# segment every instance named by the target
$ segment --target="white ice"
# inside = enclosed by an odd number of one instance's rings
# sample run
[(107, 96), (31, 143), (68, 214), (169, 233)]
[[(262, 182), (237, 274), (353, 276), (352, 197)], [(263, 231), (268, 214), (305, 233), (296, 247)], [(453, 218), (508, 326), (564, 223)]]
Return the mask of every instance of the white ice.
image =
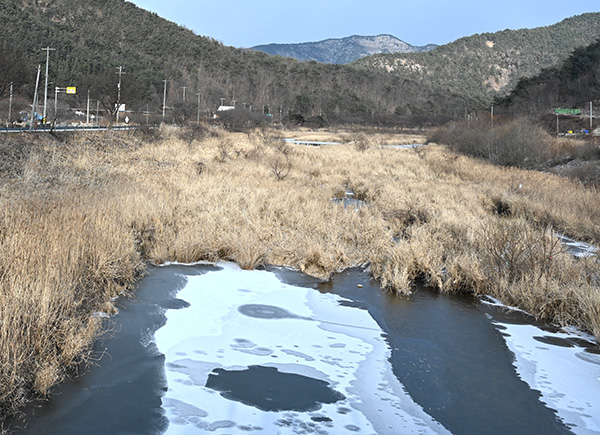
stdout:
[(593, 341), (593, 337), (584, 335), (575, 331), (549, 333), (531, 325), (518, 325), (493, 322), (499, 325), (509, 348), (516, 356), (515, 366), (520, 377), (533, 389), (541, 392), (541, 399), (548, 407), (557, 411), (558, 415), (575, 434), (600, 434), (600, 355), (587, 352), (580, 346), (567, 347), (541, 342), (533, 337), (558, 340), (568, 345), (568, 338), (578, 338)]
[(565, 236), (560, 234), (558, 234), (559, 239), (563, 244), (571, 253), (573, 255), (581, 258), (594, 256), (598, 254), (598, 247), (593, 245), (582, 242), (576, 241)]
[[(168, 390), (163, 398), (163, 405), (170, 423), (167, 434), (218, 433), (237, 434), (258, 433), (299, 433), (336, 434), (353, 433), (372, 434), (449, 433), (412, 400), (394, 375), (389, 360), (391, 353), (378, 325), (365, 310), (341, 305), (339, 296), (284, 284), (273, 273), (264, 271), (244, 271), (229, 263), (218, 263), (224, 269), (197, 276), (187, 276), (188, 284), (176, 296), (190, 303), (189, 308), (166, 311), (167, 323), (155, 333), (156, 344), (165, 357)], [(252, 365), (277, 368), (281, 372), (297, 374), (325, 381), (347, 398), (332, 404), (324, 404), (314, 412), (279, 411), (268, 412), (222, 397), (220, 393), (204, 386), (213, 369), (242, 370)], [(240, 313), (237, 308), (245, 304), (261, 304), (279, 307), (298, 317), (269, 319), (249, 317)]]

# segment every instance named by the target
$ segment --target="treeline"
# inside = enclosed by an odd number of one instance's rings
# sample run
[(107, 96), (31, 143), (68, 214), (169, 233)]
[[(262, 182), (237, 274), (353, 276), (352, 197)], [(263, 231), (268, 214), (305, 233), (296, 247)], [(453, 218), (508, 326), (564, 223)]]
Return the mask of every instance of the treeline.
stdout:
[[(92, 100), (99, 100), (105, 110), (113, 111), (117, 102), (118, 67), (124, 67), (120, 102), (134, 110), (160, 112), (163, 100), (164, 80), (167, 80), (167, 105), (169, 110), (193, 112), (199, 105), (203, 112), (216, 109), (222, 102), (229, 106), (235, 99), (240, 107), (276, 115), (282, 111), (288, 118), (300, 123), (316, 116), (331, 122), (365, 122), (385, 124), (414, 124), (418, 122), (432, 122), (453, 114), (448, 103), (453, 96), (435, 92), (421, 85), (418, 80), (405, 80), (377, 70), (365, 70), (352, 67), (298, 61), (225, 46), (210, 38), (199, 36), (186, 29), (122, 0), (56, 0), (52, 1), (0, 0), (0, 42), (12, 52), (16, 52), (30, 67), (26, 70), (28, 87), (23, 91), (32, 98), (37, 64), (45, 65), (46, 53), (40, 49), (47, 46), (56, 49), (50, 53), (50, 76), (53, 87), (77, 86), (80, 91), (75, 99), (82, 108), (89, 89)], [(430, 105), (432, 101), (442, 102), (442, 105)]]

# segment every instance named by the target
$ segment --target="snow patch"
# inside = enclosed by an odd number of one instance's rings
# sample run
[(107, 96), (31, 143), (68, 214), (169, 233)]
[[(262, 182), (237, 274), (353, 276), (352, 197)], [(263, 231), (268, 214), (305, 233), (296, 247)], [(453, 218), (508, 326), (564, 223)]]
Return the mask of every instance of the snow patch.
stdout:
[[(230, 434), (261, 433), (346, 433), (350, 431), (384, 434), (411, 433), (449, 433), (410, 398), (393, 373), (389, 360), (391, 352), (378, 325), (365, 310), (341, 305), (342, 298), (332, 294), (323, 294), (311, 289), (292, 286), (279, 281), (274, 273), (263, 271), (244, 271), (230, 263), (218, 263), (222, 269), (199, 275), (186, 276), (188, 283), (176, 296), (190, 304), (188, 308), (166, 311), (167, 323), (155, 333), (156, 346), (165, 356), (168, 389), (163, 398), (163, 407), (170, 422), (168, 434), (190, 434), (211, 431)], [(344, 398), (334, 403), (320, 403), (316, 411), (303, 412), (288, 410), (267, 412), (241, 402), (228, 399), (218, 392), (205, 386), (209, 375), (215, 371), (247, 370), (251, 366), (276, 368), (278, 372), (305, 376), (325, 382)]]
[(533, 389), (541, 392), (541, 399), (549, 408), (557, 410), (558, 415), (576, 434), (600, 434), (600, 355), (588, 352), (577, 343), (583, 340), (594, 343), (593, 337), (573, 329), (565, 332), (550, 333), (531, 325), (522, 325), (494, 322), (500, 329), (509, 349), (516, 355), (514, 364), (521, 379)]

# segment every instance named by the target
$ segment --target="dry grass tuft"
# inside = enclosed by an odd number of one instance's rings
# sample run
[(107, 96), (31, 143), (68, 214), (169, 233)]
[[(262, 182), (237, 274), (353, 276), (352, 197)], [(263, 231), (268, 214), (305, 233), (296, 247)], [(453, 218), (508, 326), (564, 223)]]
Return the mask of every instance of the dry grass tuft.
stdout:
[[(91, 344), (103, 327), (98, 311), (112, 313), (111, 298), (131, 290), (144, 271), (144, 261), (159, 263), (166, 261), (232, 260), (249, 270), (264, 264), (287, 265), (323, 278), (347, 267), (370, 263), (372, 275), (390, 292), (409, 293), (419, 278), (443, 291), (489, 294), (550, 321), (581, 326), (600, 337), (600, 269), (596, 258), (578, 260), (563, 252), (553, 232), (592, 242), (600, 239), (600, 199), (598, 191), (556, 176), (517, 169), (500, 168), (432, 146), (414, 150), (371, 147), (359, 150), (352, 145), (311, 147), (284, 144), (266, 130), (247, 135), (208, 129), (192, 137), (177, 130), (135, 134), (90, 134), (61, 138), (61, 143), (47, 136), (0, 145), (0, 154), (9, 160), (0, 167), (0, 415), (11, 416), (32, 396), (48, 394), (53, 384), (76, 373), (90, 356)], [(341, 200), (350, 188), (367, 206), (345, 207)], [(279, 176), (273, 172), (276, 158), (287, 162)], [(394, 142), (395, 138), (366, 138), (372, 143)], [(288, 134), (297, 137), (312, 134), (308, 131)]]

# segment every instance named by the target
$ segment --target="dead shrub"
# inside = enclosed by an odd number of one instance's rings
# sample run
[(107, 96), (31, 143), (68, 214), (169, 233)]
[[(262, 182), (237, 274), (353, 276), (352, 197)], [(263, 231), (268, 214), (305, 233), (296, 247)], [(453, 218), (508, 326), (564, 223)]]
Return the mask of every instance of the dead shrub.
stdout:
[(510, 201), (504, 197), (500, 196), (495, 196), (491, 198), (490, 212), (496, 215), (501, 216), (507, 217), (512, 215), (512, 206)]
[(219, 140), (217, 147), (217, 153), (214, 160), (220, 163), (223, 163), (232, 158), (234, 152), (232, 139), (228, 136), (229, 137), (224, 137)]
[(354, 132), (351, 134), (352, 142), (354, 146), (358, 151), (363, 152), (369, 149), (371, 145), (369, 137), (363, 132)]
[(406, 230), (413, 225), (421, 225), (427, 223), (431, 218), (430, 211), (426, 208), (421, 206), (407, 205), (403, 208), (399, 208), (383, 211), (382, 214), (383, 218), (391, 224), (394, 229), (396, 236), (406, 237)]
[(277, 181), (281, 181), (286, 178), (289, 174), (291, 170), (292, 166), (288, 156), (284, 154), (278, 154), (271, 157), (270, 161), (270, 165), (271, 173), (276, 177)]
[(547, 226), (535, 227), (523, 219), (497, 220), (484, 223), (480, 233), (482, 254), (488, 267), (487, 272), (495, 281), (512, 283), (521, 281), (526, 277), (533, 277), (539, 280), (554, 273), (559, 257), (563, 255), (567, 255), (558, 238), (551, 227)]
[(136, 138), (146, 143), (156, 143), (162, 139), (162, 134), (160, 129), (146, 126), (143, 126), (133, 130), (133, 133)]
[(580, 164), (575, 166), (571, 171), (568, 171), (568, 175), (573, 178), (577, 179), (586, 185), (600, 185), (600, 161), (585, 161)]
[(188, 127), (182, 128), (179, 134), (179, 138), (184, 141), (190, 146), (196, 141), (201, 141), (207, 134), (209, 130), (208, 127), (203, 124), (199, 124), (201, 125), (196, 125), (192, 127)]
[(265, 146), (273, 146), (278, 147), (281, 143), (286, 144), (283, 140), (280, 132), (274, 129), (267, 126), (263, 126), (263, 127), (254, 131), (253, 134), (257, 141), (261, 144)]

